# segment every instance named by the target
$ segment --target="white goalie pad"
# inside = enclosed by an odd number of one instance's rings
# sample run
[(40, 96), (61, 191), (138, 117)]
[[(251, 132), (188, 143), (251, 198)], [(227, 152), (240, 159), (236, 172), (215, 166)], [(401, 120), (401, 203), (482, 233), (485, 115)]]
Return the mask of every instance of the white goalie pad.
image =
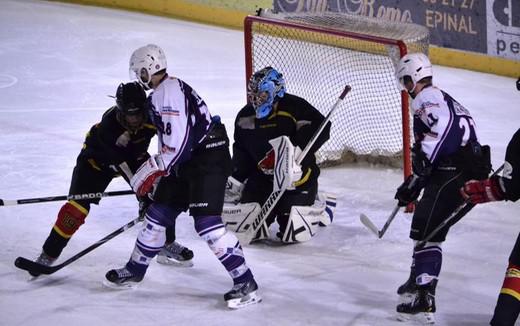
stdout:
[(317, 232), (320, 227), (324, 227), (328, 225), (332, 222), (334, 209), (336, 205), (336, 197), (330, 194), (318, 193), (318, 197), (313, 206), (292, 206), (286, 229), (282, 238), (282, 242), (287, 243), (304, 242), (310, 240)]
[(224, 203), (222, 214), (222, 219), (225, 225), (226, 229), (238, 233), (246, 232), (251, 226), (251, 224), (260, 212), (261, 208), (259, 203), (254, 202), (250, 203), (242, 203), (236, 204), (228, 203)]

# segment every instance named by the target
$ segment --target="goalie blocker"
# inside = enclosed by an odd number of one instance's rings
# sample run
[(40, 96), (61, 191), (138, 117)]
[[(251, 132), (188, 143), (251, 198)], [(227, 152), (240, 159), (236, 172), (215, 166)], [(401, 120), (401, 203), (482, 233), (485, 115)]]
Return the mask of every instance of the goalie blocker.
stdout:
[[(328, 225), (332, 222), (336, 203), (336, 196), (326, 193), (319, 193), (313, 206), (292, 206), (286, 228), (280, 240), (284, 243), (291, 243), (304, 242), (310, 240), (318, 231), (320, 227), (324, 227)], [(261, 208), (259, 204), (253, 202), (239, 204), (225, 203), (223, 210), (222, 217), (227, 229), (234, 232), (239, 236), (250, 229), (254, 220), (260, 212)], [(252, 242), (264, 239), (268, 239), (270, 236), (269, 228), (265, 220), (252, 240)]]

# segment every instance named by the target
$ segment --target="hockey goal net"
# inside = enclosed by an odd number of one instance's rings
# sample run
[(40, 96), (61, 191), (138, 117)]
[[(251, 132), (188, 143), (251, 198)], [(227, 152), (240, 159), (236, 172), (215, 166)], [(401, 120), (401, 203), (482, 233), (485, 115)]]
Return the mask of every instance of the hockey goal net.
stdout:
[(325, 115), (347, 83), (352, 86), (352, 91), (333, 117), (330, 140), (317, 153), (318, 162), (323, 164), (365, 161), (403, 168), (406, 177), (410, 172), (410, 114), (408, 108), (408, 95), (400, 89), (395, 77), (395, 66), (401, 57), (410, 52), (422, 52), (427, 54), (429, 42), (428, 29), (419, 25), (398, 23), (339, 13), (272, 14), (266, 12), (260, 16), (247, 16), (244, 25), (246, 66), (246, 81), (256, 71), (267, 66), (272, 66), (284, 75), (288, 92), (303, 97)]

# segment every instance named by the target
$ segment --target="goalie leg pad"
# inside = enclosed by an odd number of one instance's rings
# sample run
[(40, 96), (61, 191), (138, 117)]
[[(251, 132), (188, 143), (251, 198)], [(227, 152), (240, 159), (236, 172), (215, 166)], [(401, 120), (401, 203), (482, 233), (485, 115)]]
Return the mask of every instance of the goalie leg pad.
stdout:
[(320, 207), (324, 207), (326, 215), (324, 214), (322, 219), (319, 224), (319, 226), (324, 227), (332, 223), (337, 202), (337, 197), (331, 193), (318, 192), (317, 198), (315, 204), (312, 206)]
[(325, 205), (320, 206), (292, 206), (285, 231), (281, 239), (285, 243), (305, 242), (311, 239), (316, 233), (319, 227), (319, 224), (328, 219), (329, 217), (325, 210)]
[(226, 228), (231, 231), (239, 233), (242, 232), (246, 232), (251, 226), (251, 224), (260, 212), (261, 208), (259, 204), (254, 202), (249, 203), (245, 203), (237, 204), (225, 203), (223, 208), (222, 217)]

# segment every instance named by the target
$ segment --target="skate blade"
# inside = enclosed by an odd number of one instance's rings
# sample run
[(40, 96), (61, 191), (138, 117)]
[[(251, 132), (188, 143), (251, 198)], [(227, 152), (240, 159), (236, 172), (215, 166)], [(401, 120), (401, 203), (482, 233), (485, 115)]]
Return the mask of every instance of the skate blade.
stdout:
[(180, 261), (173, 258), (170, 258), (166, 256), (162, 256), (161, 254), (161, 256), (157, 256), (157, 261), (159, 264), (175, 266), (180, 267), (193, 267), (193, 262), (192, 260)]
[(404, 322), (409, 321), (413, 321), (421, 325), (431, 325), (435, 324), (435, 322), (434, 313), (423, 312), (423, 313), (412, 314), (400, 313), (397, 314), (397, 320)]
[(138, 288), (139, 284), (140, 283), (132, 282), (128, 282), (120, 284), (115, 283), (111, 282), (106, 279), (102, 282), (103, 287), (110, 289), (117, 290), (129, 290)]
[(254, 304), (259, 303), (263, 300), (262, 299), (259, 295), (257, 295), (256, 291), (253, 291), (246, 296), (242, 298), (232, 299), (227, 301), (227, 305), (229, 309), (239, 309)]

